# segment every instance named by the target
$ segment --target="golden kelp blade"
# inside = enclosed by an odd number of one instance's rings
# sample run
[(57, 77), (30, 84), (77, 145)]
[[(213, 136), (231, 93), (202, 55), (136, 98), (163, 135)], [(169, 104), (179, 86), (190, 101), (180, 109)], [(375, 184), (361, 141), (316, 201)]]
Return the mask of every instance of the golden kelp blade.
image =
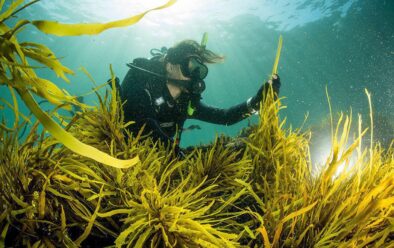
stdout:
[(134, 24), (141, 20), (146, 14), (154, 10), (163, 9), (169, 7), (174, 4), (177, 0), (169, 0), (166, 4), (146, 11), (140, 14), (128, 18), (110, 22), (106, 23), (97, 23), (75, 24), (66, 24), (60, 23), (53, 21), (33, 21), (32, 24), (36, 26), (40, 30), (45, 33), (60, 36), (68, 36), (89, 35), (93, 35), (98, 34), (108, 29), (129, 26)]
[(47, 130), (58, 140), (65, 146), (74, 152), (78, 154), (92, 159), (104, 164), (118, 168), (127, 168), (134, 165), (140, 161), (138, 157), (128, 160), (123, 160), (117, 159), (91, 146), (87, 145), (83, 143), (67, 132), (55, 122), (44, 112), (40, 108), (30, 93), (25, 89), (18, 89), (18, 92), (28, 107), (37, 118), (42, 124), (46, 130)]
[(280, 35), (278, 44), (276, 56), (272, 72), (271, 76), (272, 75), (277, 74), (277, 70), (279, 62), (279, 60), (281, 52), (282, 44), (283, 42), (282, 35)]
[(59, 60), (51, 50), (47, 47), (43, 45), (37, 43), (29, 42), (22, 42), (20, 44), (23, 49), (24, 55), (44, 65), (49, 68), (55, 72), (56, 76), (62, 78), (64, 81), (69, 82), (65, 74), (69, 74), (73, 75), (75, 73), (70, 69), (61, 64)]

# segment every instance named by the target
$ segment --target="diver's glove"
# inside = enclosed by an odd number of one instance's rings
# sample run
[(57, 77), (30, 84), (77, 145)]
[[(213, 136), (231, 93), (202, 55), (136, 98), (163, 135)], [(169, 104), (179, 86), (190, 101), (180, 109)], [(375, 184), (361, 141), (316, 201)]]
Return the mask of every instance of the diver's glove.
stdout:
[(279, 94), (281, 85), (280, 78), (277, 74), (274, 74), (272, 79), (267, 82), (266, 81), (264, 85), (262, 85), (255, 96), (248, 99), (247, 102), (247, 106), (251, 113), (258, 111), (260, 103), (265, 95), (266, 95), (270, 87), (271, 84), (272, 86), (275, 100), (276, 100)]
[[(117, 89), (120, 88), (120, 81), (118, 77), (116, 77), (114, 78), (115, 82), (115, 86)], [(107, 80), (107, 84), (112, 88), (112, 78)]]

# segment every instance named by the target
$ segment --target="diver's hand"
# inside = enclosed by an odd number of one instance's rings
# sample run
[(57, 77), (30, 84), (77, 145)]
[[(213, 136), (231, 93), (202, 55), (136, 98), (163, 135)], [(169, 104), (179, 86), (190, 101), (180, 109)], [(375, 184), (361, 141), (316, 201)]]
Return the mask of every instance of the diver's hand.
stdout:
[(248, 107), (255, 111), (259, 110), (259, 105), (263, 98), (263, 94), (266, 95), (269, 89), (269, 86), (272, 85), (273, 90), (275, 99), (278, 97), (281, 85), (280, 79), (279, 75), (275, 74), (274, 74), (270, 80), (260, 87), (257, 93), (254, 97), (250, 98), (247, 103)]
[(266, 85), (267, 83), (272, 85), (273, 90), (275, 94), (274, 93), (275, 99), (279, 96), (279, 94), (281, 85), (280, 78), (278, 74), (274, 74), (271, 79), (267, 82), (266, 81)]
[[(120, 87), (120, 81), (118, 77), (116, 77), (114, 78), (115, 82), (115, 86), (118, 90)], [(112, 78), (107, 80), (107, 84), (112, 88)]]

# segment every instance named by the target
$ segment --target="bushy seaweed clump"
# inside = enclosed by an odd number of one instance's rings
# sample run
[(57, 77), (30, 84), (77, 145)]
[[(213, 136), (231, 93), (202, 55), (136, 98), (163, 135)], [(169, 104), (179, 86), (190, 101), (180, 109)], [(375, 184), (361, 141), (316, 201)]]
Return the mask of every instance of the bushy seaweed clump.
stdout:
[[(85, 109), (77, 113), (66, 129), (82, 141), (118, 158), (139, 155), (141, 160), (136, 166), (126, 169), (110, 167), (76, 154), (57, 143), (53, 138), (38, 133), (35, 124), (24, 142), (17, 139), (17, 131), (1, 129), (0, 162), (0, 185), (1, 209), (0, 224), (3, 245), (14, 245), (51, 247), (60, 246), (114, 245), (120, 247), (259, 247), (362, 247), (366, 246), (387, 247), (393, 244), (393, 199), (394, 171), (393, 148), (383, 151), (379, 145), (363, 151), (359, 145), (361, 136), (351, 146), (346, 146), (351, 118), (342, 118), (333, 139), (332, 152), (320, 174), (312, 177), (308, 153), (308, 135), (283, 129), (284, 123), (278, 120), (278, 103), (268, 96), (261, 111), (259, 125), (252, 128), (248, 137), (231, 140), (219, 137), (210, 147), (194, 149), (183, 161), (173, 156), (171, 149), (138, 134), (131, 135), (126, 131), (123, 116), (120, 105), (113, 93), (111, 98), (98, 96), (100, 104), (96, 109)], [(344, 165), (348, 168), (337, 174), (338, 165)]]

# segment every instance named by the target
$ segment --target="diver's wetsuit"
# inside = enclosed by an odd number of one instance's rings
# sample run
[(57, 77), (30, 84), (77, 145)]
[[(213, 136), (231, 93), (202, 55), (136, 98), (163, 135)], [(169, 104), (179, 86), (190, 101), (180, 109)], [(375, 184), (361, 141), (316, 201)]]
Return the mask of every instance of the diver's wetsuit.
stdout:
[[(122, 101), (126, 101), (124, 107), (125, 121), (133, 121), (136, 123), (129, 125), (129, 129), (134, 133), (138, 132), (144, 124), (145, 126), (144, 133), (152, 132), (151, 137), (167, 142), (172, 142), (177, 131), (181, 130), (186, 119), (191, 118), (217, 124), (228, 125), (236, 123), (245, 118), (250, 111), (247, 106), (246, 102), (239, 104), (228, 109), (221, 109), (208, 106), (201, 102), (201, 96), (183, 93), (175, 100), (171, 96), (166, 84), (166, 79), (135, 68), (131, 67), (128, 72), (121, 85), (121, 95)], [(165, 75), (164, 63), (153, 59), (138, 58), (133, 61), (134, 65), (139, 67), (161, 75)], [(189, 103), (194, 110), (192, 115), (188, 114)]]

